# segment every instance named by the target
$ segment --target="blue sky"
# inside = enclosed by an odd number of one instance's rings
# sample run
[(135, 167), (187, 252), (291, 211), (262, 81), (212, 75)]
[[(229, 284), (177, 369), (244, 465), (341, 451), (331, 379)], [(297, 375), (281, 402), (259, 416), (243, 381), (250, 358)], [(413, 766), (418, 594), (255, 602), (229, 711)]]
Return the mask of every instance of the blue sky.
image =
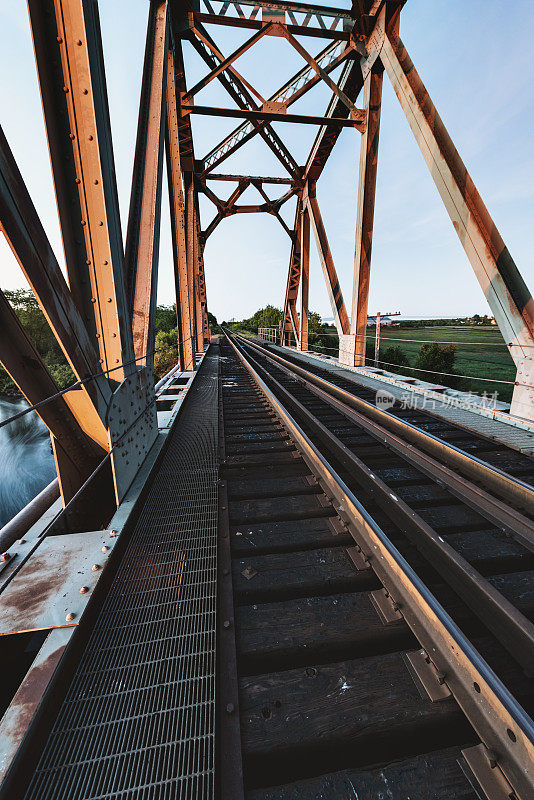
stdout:
[[(531, 40), (534, 4), (527, 0), (408, 0), (402, 16), (401, 36), (481, 194), (530, 289), (534, 288), (534, 154), (532, 146), (534, 119), (534, 65)], [(384, 85), (370, 301), (369, 312), (399, 310), (406, 315), (463, 315), (488, 312), (485, 301), (387, 78)], [(63, 257), (27, 14), (25, 3), (0, 0), (0, 92), (1, 122), (60, 263)], [(271, 215), (237, 215), (222, 222), (208, 241), (205, 253), (208, 305), (219, 319), (243, 318), (267, 303), (282, 306), (290, 244), (287, 234)], [(148, 1), (144, 0), (105, 0), (100, 6), (123, 232), (126, 228)], [(347, 306), (351, 299), (359, 134), (344, 129), (318, 185), (318, 198)], [(304, 63), (285, 41), (271, 36), (235, 64), (265, 97), (274, 91)], [(258, 136), (220, 167), (220, 171), (284, 174)], [(164, 201), (160, 259), (159, 302), (174, 302), (168, 207)], [(197, 116), (193, 121), (197, 159), (236, 125), (236, 120), (209, 120)], [(277, 130), (300, 163), (304, 162), (316, 128), (279, 123)], [(0, 235), (0, 284), (4, 289), (25, 286), (24, 277)], [(317, 258), (312, 246), (310, 307), (326, 316), (331, 314)], [(296, 113), (322, 114), (329, 96), (326, 87), (317, 87), (291, 109)], [(215, 26), (210, 31), (225, 55), (231, 52), (247, 35)], [(234, 105), (215, 81), (197, 97), (198, 104)], [(191, 84), (205, 72), (197, 56), (185, 49)], [(201, 208), (205, 228), (213, 214), (213, 205), (203, 200)], [(321, 40), (302, 40), (314, 54), (324, 46)], [(284, 214), (291, 223), (295, 205), (287, 203)], [(252, 188), (242, 201), (255, 202)], [(214, 184), (222, 196), (225, 184)], [(266, 190), (275, 197), (276, 187)]]

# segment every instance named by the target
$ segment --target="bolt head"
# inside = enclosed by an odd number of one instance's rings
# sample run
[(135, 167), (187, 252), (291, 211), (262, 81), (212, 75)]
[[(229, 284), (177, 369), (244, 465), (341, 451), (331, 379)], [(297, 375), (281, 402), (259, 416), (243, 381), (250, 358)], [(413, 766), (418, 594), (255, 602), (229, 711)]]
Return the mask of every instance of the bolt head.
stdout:
[(109, 547), (105, 545), (102, 548), (102, 552), (106, 553), (109, 549)]
[(98, 564), (94, 564), (92, 567), (92, 571), (98, 571), (100, 569), (100, 565)]
[(84, 594), (88, 592), (88, 587), (84, 586), (83, 585), (80, 589), (80, 594)]
[(232, 714), (234, 712), (235, 708), (234, 704), (232, 703), (228, 703), (226, 706), (226, 710), (228, 714)]
[(75, 617), (75, 614), (71, 612), (69, 612), (66, 616), (66, 621), (68, 622), (72, 621)]
[(5, 552), (0, 555), (0, 561), (4, 562), (8, 561), (11, 557), (11, 555), (9, 552)]
[(225, 629), (229, 629), (230, 627), (230, 620), (226, 620), (223, 622), (223, 626)]

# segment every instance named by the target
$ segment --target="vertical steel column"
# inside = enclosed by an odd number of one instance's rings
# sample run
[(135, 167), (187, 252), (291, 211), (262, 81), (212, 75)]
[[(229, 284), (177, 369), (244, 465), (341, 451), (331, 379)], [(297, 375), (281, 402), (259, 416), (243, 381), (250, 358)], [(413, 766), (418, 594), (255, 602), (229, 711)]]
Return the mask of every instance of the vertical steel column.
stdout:
[[(123, 250), (102, 47), (96, 0), (30, 0), (29, 5), (54, 177), (71, 284), (86, 319), (90, 320), (92, 329), (90, 333), (96, 337), (103, 369), (116, 369), (111, 376), (113, 381), (122, 381), (133, 369), (133, 365), (123, 368), (122, 364), (134, 359), (129, 310), (126, 298)], [(59, 106), (58, 91), (63, 93), (63, 107)], [(68, 203), (80, 216), (74, 220)], [(76, 204), (72, 206), (72, 198), (77, 194)], [(50, 82), (58, 90), (52, 93)], [(78, 189), (73, 191), (72, 181)]]
[(197, 329), (195, 283), (195, 238), (194, 234), (195, 228), (195, 213), (194, 180), (193, 173), (184, 173), (185, 208), (186, 231), (187, 281), (190, 319), (191, 319), (192, 338), (194, 354), (194, 363), (196, 363)]
[(125, 262), (128, 296), (132, 317), (132, 333), (135, 357), (138, 365), (146, 365), (152, 372), (154, 363), (155, 325), (161, 208), (161, 199), (164, 129), (163, 117), (165, 106), (164, 82), (166, 78), (167, 36), (167, 0), (152, 0), (150, 4), (133, 175), (126, 245)]
[(293, 330), (298, 346), (298, 334), (299, 326), (296, 305), (300, 282), (300, 271), (301, 267), (300, 252), (301, 237), (300, 232), (302, 217), (303, 201), (302, 196), (300, 193), (297, 198), (294, 227), (292, 238), (292, 245), (290, 255), (282, 321), (281, 322), (281, 345), (290, 345), (291, 341), (291, 333)]
[(381, 66), (372, 70), (365, 79), (364, 88), (364, 106), (367, 112), (367, 127), (361, 138), (356, 235), (353, 287), (350, 334), (355, 337), (353, 365), (358, 366), (365, 366), (366, 336), (373, 228), (378, 152), (383, 73)]
[(400, 38), (386, 31), (380, 57), (450, 217), (517, 367), (517, 378), (512, 401), (512, 414), (534, 420), (534, 301), (478, 192)]
[(339, 336), (349, 333), (349, 321), (340, 285), (338, 279), (316, 197), (316, 191), (315, 184), (309, 186), (308, 204), (310, 220), (318, 251), (336, 327)]
[(194, 353), (193, 330), (190, 308), (187, 272), (187, 253), (183, 188), (180, 143), (178, 125), (178, 112), (175, 77), (174, 50), (170, 45), (167, 58), (166, 117), (166, 151), (172, 239), (177, 319), (178, 343), (181, 370), (194, 370)]
[(301, 260), (301, 302), (300, 325), (299, 350), (303, 351), (308, 351), (308, 318), (309, 278), (309, 258), (310, 236), (310, 227), (309, 212), (307, 206), (302, 210), (301, 231), (301, 244), (300, 248)]
[(201, 354), (204, 350), (204, 318), (202, 297), (201, 276), (201, 267), (202, 255), (198, 233), (199, 225), (199, 216), (198, 212), (196, 191), (193, 183), (193, 197), (194, 201), (193, 214), (193, 255), (194, 277), (194, 289), (196, 341), (196, 351)]

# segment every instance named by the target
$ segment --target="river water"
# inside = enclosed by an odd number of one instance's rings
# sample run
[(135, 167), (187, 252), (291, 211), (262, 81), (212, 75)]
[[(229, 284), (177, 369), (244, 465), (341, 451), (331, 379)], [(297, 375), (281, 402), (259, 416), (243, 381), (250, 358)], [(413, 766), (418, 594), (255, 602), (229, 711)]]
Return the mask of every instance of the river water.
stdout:
[[(47, 429), (35, 412), (30, 413), (0, 429), (0, 527), (8, 521), (51, 481), (57, 476), (50, 444), (50, 437)], [(25, 400), (0, 397), (0, 422), (28, 406)]]

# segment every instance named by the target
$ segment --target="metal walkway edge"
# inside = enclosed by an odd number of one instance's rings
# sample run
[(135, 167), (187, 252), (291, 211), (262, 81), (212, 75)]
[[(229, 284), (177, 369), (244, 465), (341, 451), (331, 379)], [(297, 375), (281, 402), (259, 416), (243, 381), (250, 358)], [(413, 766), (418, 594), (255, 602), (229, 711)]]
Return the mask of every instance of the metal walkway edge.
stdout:
[(217, 411), (218, 353), (208, 352), (164, 455), (111, 586), (50, 733), (25, 797), (43, 800), (50, 798), (120, 799), (208, 798), (214, 795), (215, 722), (217, 471), (218, 418)]

